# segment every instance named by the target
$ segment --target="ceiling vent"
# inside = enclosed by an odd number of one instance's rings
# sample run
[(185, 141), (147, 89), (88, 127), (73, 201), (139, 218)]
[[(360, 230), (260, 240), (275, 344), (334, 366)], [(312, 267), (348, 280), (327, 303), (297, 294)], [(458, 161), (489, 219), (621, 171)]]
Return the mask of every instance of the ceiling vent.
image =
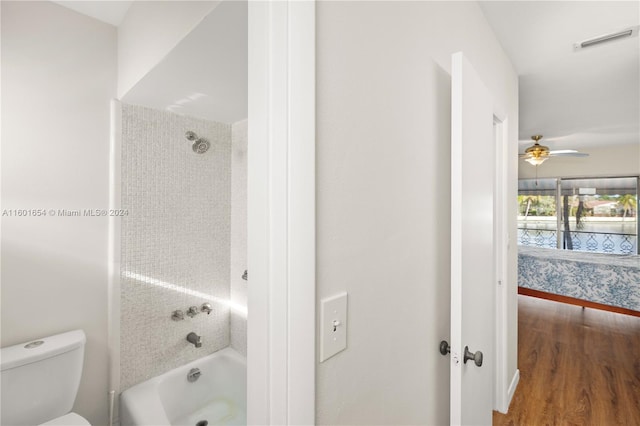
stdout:
[(594, 38), (575, 43), (574, 46), (574, 51), (576, 51), (595, 46), (604, 43), (612, 41), (617, 40), (635, 37), (638, 35), (638, 31), (640, 28), (640, 26), (635, 26), (616, 32), (599, 36)]

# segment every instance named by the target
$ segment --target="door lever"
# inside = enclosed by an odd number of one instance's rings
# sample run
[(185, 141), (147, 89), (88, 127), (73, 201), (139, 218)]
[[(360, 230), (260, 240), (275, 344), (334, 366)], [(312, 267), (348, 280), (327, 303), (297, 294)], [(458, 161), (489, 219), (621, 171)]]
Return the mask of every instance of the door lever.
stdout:
[(473, 353), (469, 351), (468, 346), (465, 346), (464, 357), (464, 361), (465, 365), (468, 360), (473, 360), (476, 366), (481, 367), (483, 362), (483, 355), (481, 351), (477, 351)]

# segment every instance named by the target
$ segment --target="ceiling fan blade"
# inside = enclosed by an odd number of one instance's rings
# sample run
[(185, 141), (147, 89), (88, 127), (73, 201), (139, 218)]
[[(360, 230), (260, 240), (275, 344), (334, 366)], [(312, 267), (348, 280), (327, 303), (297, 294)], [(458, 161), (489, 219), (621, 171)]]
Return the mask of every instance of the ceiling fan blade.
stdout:
[(538, 143), (542, 139), (542, 135), (535, 135), (531, 137), (535, 142), (534, 145), (527, 148), (523, 154), (519, 154), (519, 158), (523, 159), (535, 165), (542, 164), (547, 158), (564, 156), (569, 157), (586, 157), (590, 154), (579, 152), (575, 150), (549, 150), (549, 148)]
[[(563, 151), (552, 151), (550, 152), (550, 156), (555, 157), (563, 157), (561, 156), (568, 157), (587, 157), (590, 155), (587, 153), (583, 153), (576, 151), (570, 150), (567, 150)], [(564, 152), (566, 151), (572, 151), (570, 152)]]
[(559, 154), (572, 153), (576, 153), (579, 151), (575, 150), (565, 149), (567, 150), (554, 150), (550, 151), (550, 154)]
[(530, 154), (525, 153), (523, 154), (518, 154), (518, 157), (521, 158), (534, 158), (536, 157)]

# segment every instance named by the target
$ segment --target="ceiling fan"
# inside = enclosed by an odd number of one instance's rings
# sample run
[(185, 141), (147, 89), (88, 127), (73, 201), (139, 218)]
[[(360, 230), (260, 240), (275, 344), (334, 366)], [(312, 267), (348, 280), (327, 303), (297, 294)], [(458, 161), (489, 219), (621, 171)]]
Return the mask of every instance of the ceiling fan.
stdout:
[(539, 141), (542, 139), (543, 135), (535, 135), (530, 138), (536, 143), (526, 149), (524, 154), (519, 156), (534, 166), (538, 166), (551, 157), (562, 156), (585, 157), (590, 154), (579, 152), (575, 150), (555, 150), (551, 151), (547, 146), (540, 145)]

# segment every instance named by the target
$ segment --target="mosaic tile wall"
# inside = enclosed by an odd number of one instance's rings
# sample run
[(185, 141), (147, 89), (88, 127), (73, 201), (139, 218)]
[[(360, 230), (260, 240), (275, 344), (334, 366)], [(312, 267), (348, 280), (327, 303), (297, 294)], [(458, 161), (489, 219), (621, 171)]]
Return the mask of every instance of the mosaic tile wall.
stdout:
[[(230, 294), (231, 126), (142, 107), (122, 104), (122, 207), (130, 212), (122, 221), (121, 280), (121, 390), (230, 345), (230, 316), (228, 304), (217, 302), (229, 300)], [(171, 312), (178, 309), (185, 311), (191, 305), (199, 306), (208, 300), (215, 310), (209, 315), (202, 313), (179, 322), (171, 319)], [(205, 154), (196, 154), (184, 134), (189, 130), (208, 139), (212, 145)], [(202, 336), (203, 344), (199, 349), (186, 341), (186, 335), (192, 331)]]
[(248, 280), (244, 280), (242, 276), (247, 268), (247, 140), (248, 121), (245, 120), (232, 124), (232, 184), (231, 219), (231, 261), (230, 292), (231, 300), (235, 309), (232, 308), (230, 315), (231, 339), (231, 347), (246, 356), (247, 334), (247, 317), (246, 313), (247, 299), (247, 288)]

